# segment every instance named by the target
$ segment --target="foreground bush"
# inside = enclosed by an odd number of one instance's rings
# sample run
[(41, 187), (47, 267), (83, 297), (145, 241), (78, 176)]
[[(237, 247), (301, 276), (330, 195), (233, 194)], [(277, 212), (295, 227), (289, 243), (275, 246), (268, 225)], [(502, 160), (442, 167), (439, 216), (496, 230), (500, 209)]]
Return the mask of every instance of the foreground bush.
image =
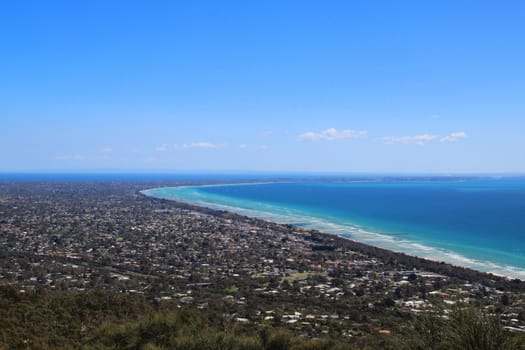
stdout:
[(415, 336), (412, 339), (409, 346), (414, 349), (447, 350), (510, 350), (525, 349), (525, 339), (519, 335), (514, 335), (504, 330), (497, 318), (490, 316), (475, 309), (467, 307), (457, 307), (451, 312), (445, 315), (441, 313), (439, 315), (429, 314), (424, 315), (418, 319), (413, 328)]

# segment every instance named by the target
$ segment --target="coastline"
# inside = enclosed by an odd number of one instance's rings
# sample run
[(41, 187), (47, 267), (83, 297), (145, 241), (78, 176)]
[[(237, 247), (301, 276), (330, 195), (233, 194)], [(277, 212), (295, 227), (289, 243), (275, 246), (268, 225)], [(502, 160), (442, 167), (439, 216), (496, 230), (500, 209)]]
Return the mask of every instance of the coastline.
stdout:
[[(317, 235), (324, 235), (345, 243), (345, 245), (362, 252), (371, 252), (377, 256), (385, 256), (406, 261), (415, 268), (423, 267), (429, 271), (439, 273), (446, 270), (448, 275), (454, 275), (464, 277), (465, 273), (472, 276), (472, 280), (483, 278), (500, 279), (508, 281), (513, 280), (524, 280), (523, 276), (497, 270), (504, 267), (492, 262), (478, 261), (465, 257), (455, 252), (439, 251), (439, 248), (427, 247), (417, 242), (411, 243), (420, 246), (422, 250), (435, 249), (434, 252), (453, 255), (458, 260), (464, 260), (473, 261), (481, 265), (489, 263), (496, 269), (486, 271), (458, 263), (427, 256), (421, 256), (392, 247), (384, 247), (370, 242), (352, 238), (353, 236), (338, 233), (333, 230), (313, 227), (308, 224), (302, 225), (296, 220), (289, 222), (280, 219), (275, 215), (255, 210), (240, 208), (207, 202), (190, 201), (153, 195), (150, 191), (173, 188), (192, 188), (206, 186), (229, 186), (271, 183), (276, 182), (262, 182), (235, 183), (221, 184), (202, 184), (153, 188), (142, 190), (140, 194), (150, 198), (170, 202), (180, 207), (216, 216), (228, 215), (234, 217), (246, 217), (266, 223), (295, 227), (297, 229)], [(377, 233), (366, 232), (367, 234), (386, 237), (391, 240), (388, 236)], [(336, 227), (336, 224), (327, 223)], [(359, 230), (358, 226), (354, 227)]]
[[(300, 335), (316, 338), (324, 335), (328, 326), (336, 332), (333, 336), (361, 344), (370, 339), (378, 340), (378, 330), (391, 330), (391, 336), (403, 337), (414, 332), (408, 327), (424, 309), (433, 312), (456, 309), (455, 304), (466, 305), (495, 315), (507, 329), (525, 329), (523, 318), (515, 322), (515, 315), (523, 312), (525, 283), (401, 254), (316, 231), (151, 197), (138, 193), (143, 189), (164, 186), (184, 185), (188, 183), (114, 182), (54, 183), (0, 183), (0, 191), (8, 201), (0, 209), (4, 214), (0, 227), (7, 234), (0, 236), (2, 285), (16, 292), (6, 297), (13, 310), (26, 302), (13, 304), (13, 296), (20, 295), (29, 300), (48, 300), (47, 295), (56, 291), (58, 299), (66, 298), (76, 304), (86, 296), (111, 294), (133, 305), (131, 309), (144, 312), (133, 303), (138, 298), (163, 311), (167, 305), (212, 316), (225, 315), (229, 325), (265, 329), (269, 324)], [(20, 312), (21, 324), (25, 324), (25, 312)], [(46, 302), (42, 306), (47, 310), (50, 304)]]

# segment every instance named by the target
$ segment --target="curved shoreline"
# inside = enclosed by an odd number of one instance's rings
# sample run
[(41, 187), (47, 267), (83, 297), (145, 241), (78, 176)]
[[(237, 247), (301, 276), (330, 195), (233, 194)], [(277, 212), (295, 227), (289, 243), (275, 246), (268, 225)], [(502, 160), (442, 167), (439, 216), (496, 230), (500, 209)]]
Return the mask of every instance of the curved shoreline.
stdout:
[[(451, 250), (438, 247), (432, 247), (416, 241), (398, 239), (389, 235), (365, 230), (357, 225), (347, 224), (338, 224), (321, 218), (305, 215), (280, 215), (270, 211), (251, 209), (207, 201), (189, 200), (183, 197), (165, 196), (150, 193), (157, 190), (180, 189), (206, 187), (239, 186), (246, 185), (278, 183), (274, 181), (266, 181), (264, 182), (233, 183), (219, 184), (176, 186), (153, 188), (140, 191), (141, 194), (154, 198), (176, 202), (202, 209), (216, 211), (224, 211), (239, 215), (279, 224), (291, 225), (302, 229), (318, 231), (354, 242), (376, 248), (387, 250), (396, 254), (402, 254), (431, 261), (437, 263), (445, 263), (455, 267), (470, 269), (480, 273), (484, 273), (509, 279), (520, 279), (525, 280), (525, 271), (515, 266), (498, 264), (492, 261), (473, 259)], [(312, 217), (316, 219), (317, 225), (311, 222)], [(284, 181), (288, 183), (293, 183), (293, 181)], [(297, 224), (303, 222), (307, 224)]]

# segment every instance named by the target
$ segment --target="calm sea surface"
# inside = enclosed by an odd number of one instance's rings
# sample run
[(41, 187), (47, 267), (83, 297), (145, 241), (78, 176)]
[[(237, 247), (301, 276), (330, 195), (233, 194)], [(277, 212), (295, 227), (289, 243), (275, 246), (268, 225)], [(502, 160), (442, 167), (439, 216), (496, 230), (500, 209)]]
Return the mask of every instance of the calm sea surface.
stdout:
[(525, 178), (500, 178), (453, 181), (382, 181), (269, 183), (169, 188), (162, 188), (145, 191), (148, 195), (233, 211), (246, 215), (313, 228), (345, 236), (366, 243), (419, 256), (519, 278), (525, 279)]

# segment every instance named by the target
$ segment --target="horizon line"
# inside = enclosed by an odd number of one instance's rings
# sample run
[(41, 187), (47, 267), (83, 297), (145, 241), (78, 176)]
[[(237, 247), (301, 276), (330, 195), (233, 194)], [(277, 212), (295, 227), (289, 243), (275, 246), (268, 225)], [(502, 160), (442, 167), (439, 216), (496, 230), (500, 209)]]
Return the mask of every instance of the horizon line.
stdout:
[(133, 175), (144, 175), (148, 174), (155, 175), (169, 175), (184, 174), (188, 175), (233, 174), (240, 175), (244, 174), (249, 175), (263, 174), (288, 175), (298, 174), (311, 175), (396, 175), (406, 176), (408, 175), (421, 176), (462, 176), (483, 175), (496, 176), (500, 175), (525, 176), (525, 171), (500, 171), (456, 172), (452, 171), (446, 172), (410, 172), (394, 171), (390, 172), (386, 171), (327, 171), (297, 170), (236, 170), (232, 169), (224, 170), (186, 170), (164, 169), (150, 169), (146, 170), (138, 169), (92, 169), (70, 170), (66, 169), (58, 170), (38, 170), (0, 170), (0, 174), (5, 175), (50, 175), (54, 174), (61, 175), (69, 174), (86, 175), (104, 175), (108, 174)]

